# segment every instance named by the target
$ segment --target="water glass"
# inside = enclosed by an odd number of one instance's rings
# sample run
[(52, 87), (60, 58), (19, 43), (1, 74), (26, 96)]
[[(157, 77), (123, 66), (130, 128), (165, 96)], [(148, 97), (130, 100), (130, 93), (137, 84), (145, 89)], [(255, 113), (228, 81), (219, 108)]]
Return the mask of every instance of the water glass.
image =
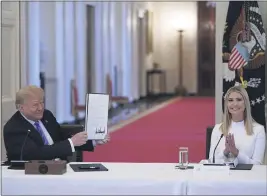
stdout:
[(179, 169), (187, 169), (189, 163), (188, 158), (188, 147), (180, 147), (179, 150), (179, 163), (178, 165)]

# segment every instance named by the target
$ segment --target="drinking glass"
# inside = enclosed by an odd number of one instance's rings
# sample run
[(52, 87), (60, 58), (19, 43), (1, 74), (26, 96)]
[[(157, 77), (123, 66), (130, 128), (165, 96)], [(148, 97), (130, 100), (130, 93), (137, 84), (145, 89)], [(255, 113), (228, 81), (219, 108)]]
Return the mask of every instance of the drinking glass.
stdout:
[(227, 159), (229, 163), (230, 162), (234, 162), (235, 158), (233, 154), (230, 152)]
[(181, 169), (187, 169), (189, 163), (188, 158), (188, 147), (179, 147), (179, 159), (178, 168)]

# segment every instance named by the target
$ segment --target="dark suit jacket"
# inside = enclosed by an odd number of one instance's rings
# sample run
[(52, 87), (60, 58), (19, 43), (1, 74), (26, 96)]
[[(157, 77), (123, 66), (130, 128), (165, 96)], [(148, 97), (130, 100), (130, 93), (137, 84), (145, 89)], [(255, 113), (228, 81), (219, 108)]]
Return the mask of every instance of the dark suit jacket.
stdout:
[[(42, 138), (33, 125), (24, 118), (19, 111), (14, 114), (4, 126), (4, 140), (7, 156), (8, 161), (15, 160), (50, 160), (56, 158), (60, 158), (66, 160), (68, 156), (72, 156), (72, 151), (70, 143), (68, 139), (62, 135), (64, 135), (61, 131), (60, 126), (51, 111), (45, 109), (43, 116), (41, 120), (43, 124), (49, 133), (54, 142), (54, 145), (44, 145)], [(75, 147), (76, 150), (93, 151), (94, 149), (92, 142), (92, 140), (88, 140), (86, 144), (77, 148)], [(22, 149), (24, 143), (24, 147), (22, 151)]]

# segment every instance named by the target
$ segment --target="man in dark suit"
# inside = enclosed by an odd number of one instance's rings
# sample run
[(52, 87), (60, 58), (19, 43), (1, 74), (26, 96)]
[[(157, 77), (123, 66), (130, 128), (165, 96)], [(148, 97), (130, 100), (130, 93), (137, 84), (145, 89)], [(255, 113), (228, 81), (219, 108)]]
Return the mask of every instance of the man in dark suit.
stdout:
[(4, 141), (7, 153), (8, 161), (15, 160), (49, 160), (58, 158), (66, 160), (67, 156), (71, 156), (75, 150), (93, 151), (96, 144), (103, 144), (109, 141), (108, 136), (105, 140), (96, 141), (88, 140), (87, 133), (84, 131), (78, 133), (72, 136), (64, 137), (59, 124), (54, 116), (49, 110), (45, 110), (43, 101), (44, 97), (43, 89), (35, 86), (28, 86), (19, 90), (16, 95), (16, 106), (18, 110), (9, 120), (4, 127)]

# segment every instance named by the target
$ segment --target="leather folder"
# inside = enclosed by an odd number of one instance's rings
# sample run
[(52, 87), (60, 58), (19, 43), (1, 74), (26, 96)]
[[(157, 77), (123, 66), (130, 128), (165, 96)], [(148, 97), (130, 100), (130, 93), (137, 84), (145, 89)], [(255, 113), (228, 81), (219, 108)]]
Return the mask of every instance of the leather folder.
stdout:
[(103, 171), (108, 171), (108, 169), (103, 165), (99, 163), (95, 163), (97, 164), (70, 164), (70, 166), (73, 170), (75, 172), (88, 172)]

